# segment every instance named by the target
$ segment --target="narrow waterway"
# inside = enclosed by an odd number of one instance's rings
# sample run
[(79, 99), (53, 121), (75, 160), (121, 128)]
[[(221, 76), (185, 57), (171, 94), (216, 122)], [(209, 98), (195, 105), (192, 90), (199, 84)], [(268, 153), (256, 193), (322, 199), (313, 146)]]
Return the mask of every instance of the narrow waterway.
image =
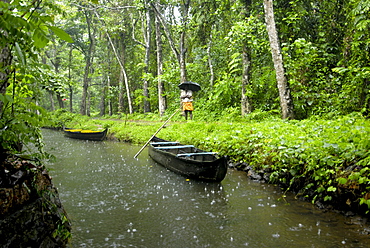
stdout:
[(58, 189), (62, 202), (72, 222), (73, 236), (70, 247), (213, 247), (369, 247), (369, 237), (359, 233), (360, 226), (345, 224), (350, 221), (339, 214), (323, 212), (314, 208), (310, 203), (298, 201), (289, 196), (282, 200), (280, 190), (274, 186), (251, 181), (241, 172), (230, 170), (222, 183), (208, 183), (196, 181), (188, 181), (183, 177), (166, 170), (148, 157), (146, 149), (136, 160), (132, 158), (141, 147), (128, 144), (108, 141), (98, 142), (75, 140), (64, 137), (60, 131), (43, 130), (47, 151), (56, 156), (56, 160), (48, 165), (55, 185)]

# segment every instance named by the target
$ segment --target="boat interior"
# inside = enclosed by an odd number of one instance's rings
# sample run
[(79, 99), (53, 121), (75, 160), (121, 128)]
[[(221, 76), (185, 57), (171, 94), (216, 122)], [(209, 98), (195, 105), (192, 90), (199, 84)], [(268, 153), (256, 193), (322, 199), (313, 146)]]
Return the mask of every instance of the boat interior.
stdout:
[(214, 160), (217, 153), (213, 152), (206, 152), (202, 150), (196, 148), (192, 145), (182, 145), (178, 143), (180, 142), (151, 142), (150, 144), (155, 148), (159, 150), (163, 150), (167, 152), (175, 154), (178, 157), (191, 160), (204, 161), (212, 161)]

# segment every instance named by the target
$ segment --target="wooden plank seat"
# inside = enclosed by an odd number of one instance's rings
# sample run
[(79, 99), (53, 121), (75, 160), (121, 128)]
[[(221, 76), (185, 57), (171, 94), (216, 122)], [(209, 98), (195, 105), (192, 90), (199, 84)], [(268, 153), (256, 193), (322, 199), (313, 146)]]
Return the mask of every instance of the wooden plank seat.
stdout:
[(178, 142), (152, 142), (149, 144), (154, 145), (176, 145), (180, 143)]
[(190, 156), (205, 155), (214, 155), (218, 153), (216, 152), (200, 152), (198, 153), (187, 153), (177, 154), (177, 157)]
[(191, 145), (183, 145), (179, 146), (169, 146), (157, 147), (154, 148), (158, 149), (177, 149), (188, 148), (192, 148), (195, 146)]

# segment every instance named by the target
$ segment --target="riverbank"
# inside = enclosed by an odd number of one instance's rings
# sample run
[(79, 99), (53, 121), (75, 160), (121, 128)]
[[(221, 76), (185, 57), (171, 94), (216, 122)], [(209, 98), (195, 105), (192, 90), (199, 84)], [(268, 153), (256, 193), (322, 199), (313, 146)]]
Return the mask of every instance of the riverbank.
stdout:
[[(330, 120), (316, 119), (297, 121), (286, 121), (278, 119), (206, 122), (191, 121), (185, 122), (179, 117), (173, 119), (157, 136), (169, 140), (175, 140), (185, 144), (192, 144), (205, 150), (214, 151), (229, 157), (234, 168), (245, 171), (253, 180), (261, 180), (278, 185), (285, 191), (295, 192), (297, 198), (310, 201), (317, 206), (335, 209), (346, 214), (357, 213), (367, 217), (370, 208), (369, 167), (370, 163), (369, 152), (370, 121), (356, 114)], [(56, 123), (75, 128), (109, 128), (108, 138), (139, 144), (144, 144), (163, 123), (165, 119), (138, 121), (126, 116), (124, 120), (96, 119), (74, 115), (70, 113), (64, 115), (59, 113)]]
[(58, 193), (52, 182), (51, 178), (46, 170), (43, 166), (38, 166), (29, 161), (15, 157), (10, 156), (0, 164), (0, 237), (0, 247), (43, 247), (47, 248), (54, 247), (66, 247), (71, 234), (70, 235), (71, 226), (66, 213), (60, 201)]

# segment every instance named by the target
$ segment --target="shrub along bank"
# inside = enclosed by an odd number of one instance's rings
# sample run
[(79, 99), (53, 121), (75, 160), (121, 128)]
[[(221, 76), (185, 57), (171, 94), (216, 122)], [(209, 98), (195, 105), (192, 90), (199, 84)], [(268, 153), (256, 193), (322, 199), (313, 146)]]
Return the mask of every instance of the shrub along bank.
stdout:
[[(158, 136), (165, 139), (179, 141), (185, 144), (193, 144), (203, 149), (215, 151), (230, 158), (237, 169), (244, 170), (259, 174), (268, 179), (269, 183), (279, 184), (284, 190), (295, 192), (297, 196), (311, 201), (319, 206), (330, 205), (345, 211), (352, 211), (367, 215), (370, 208), (370, 181), (369, 177), (370, 169), (370, 121), (356, 114), (329, 120), (317, 119), (285, 121), (275, 118), (262, 120), (226, 121), (209, 122), (203, 121), (192, 121), (184, 122), (178, 115), (164, 128), (160, 132)], [(95, 119), (66, 113), (62, 114), (57, 113), (53, 119), (54, 125), (83, 128), (109, 127), (109, 136), (122, 141), (138, 144), (144, 144), (162, 124), (166, 118), (161, 120), (157, 117), (147, 116), (145, 121), (132, 119), (134, 116), (126, 117), (122, 119)]]

